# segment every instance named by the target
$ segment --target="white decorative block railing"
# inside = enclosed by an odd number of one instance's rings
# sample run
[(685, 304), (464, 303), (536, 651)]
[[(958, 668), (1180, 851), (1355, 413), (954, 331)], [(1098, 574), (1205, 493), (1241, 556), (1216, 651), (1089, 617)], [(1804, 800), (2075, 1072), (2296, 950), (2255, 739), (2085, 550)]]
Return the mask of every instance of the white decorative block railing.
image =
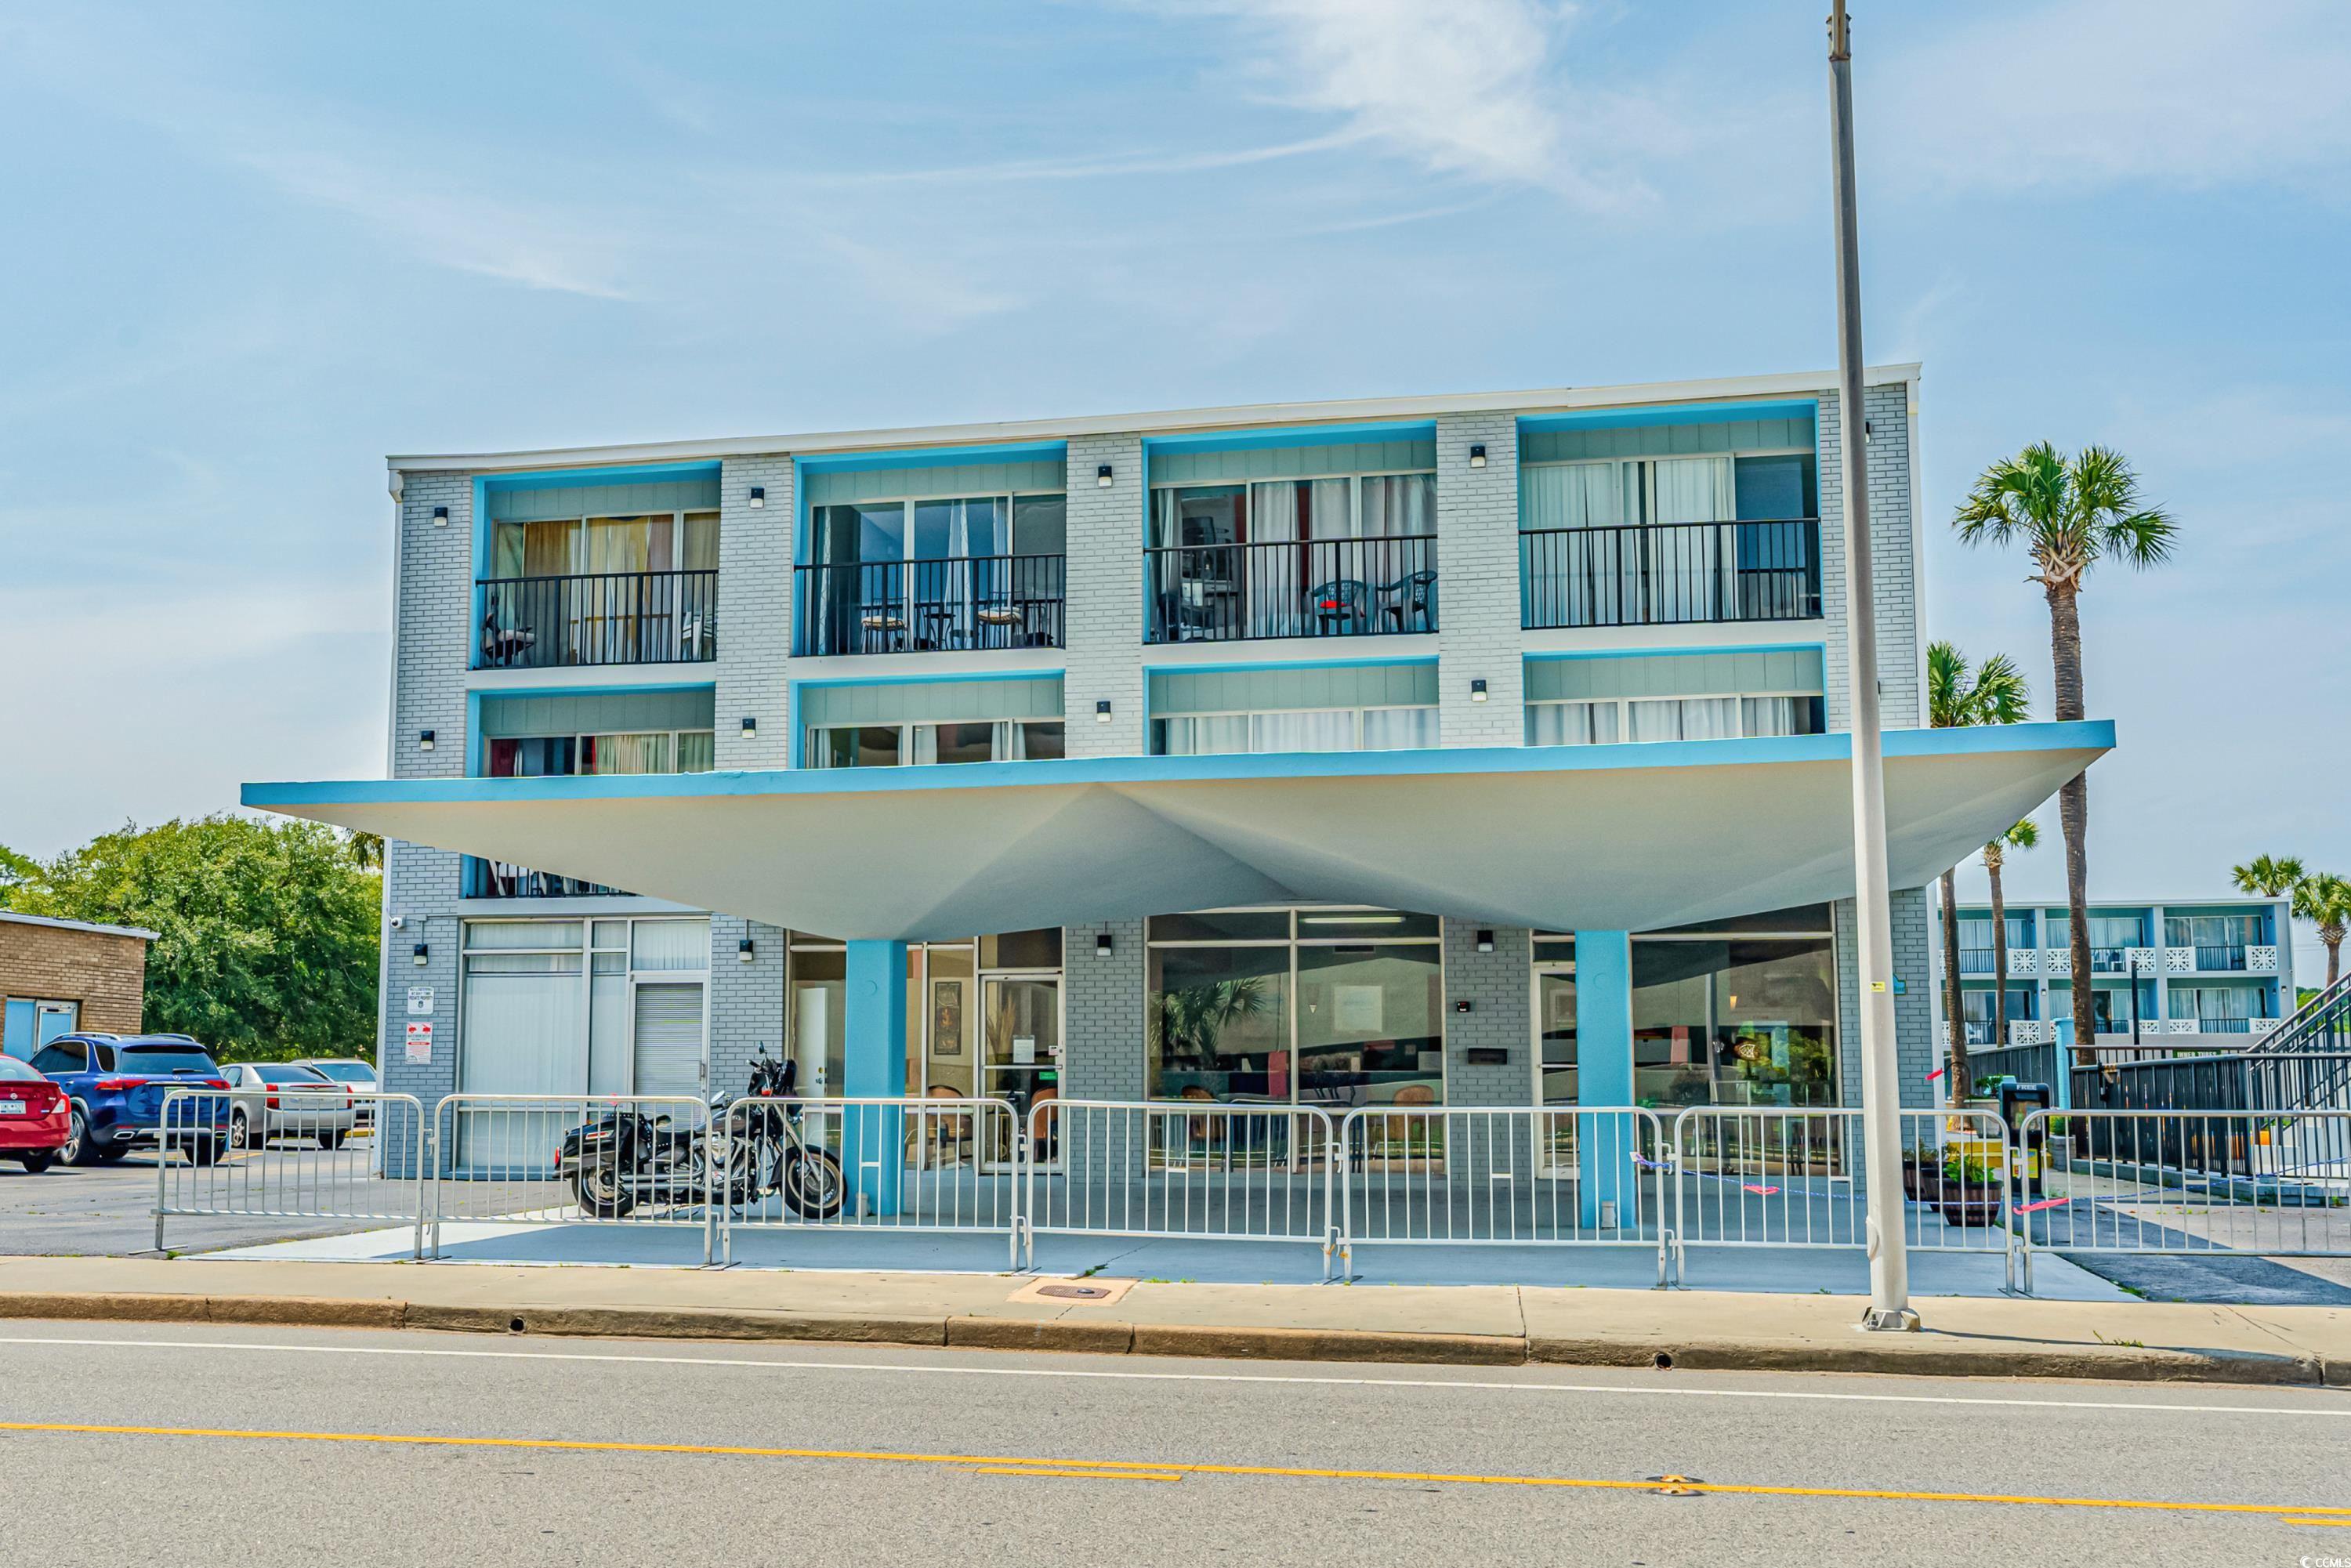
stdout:
[(2152, 975), (2158, 971), (2160, 965), (2158, 950), (2151, 947), (2130, 947), (2126, 949), (2126, 966), (2128, 972), (2134, 975)]
[(2021, 1019), (2011, 1019), (2009, 1023), (2009, 1043), (2012, 1045), (2029, 1045), (2043, 1043), (2043, 1025), (2039, 1020)]
[(2011, 948), (2007, 951), (2007, 973), (2011, 976), (2031, 976), (2038, 973), (2038, 950), (2030, 948)]
[(2273, 1031), (2283, 1020), (2275, 1018), (2262, 1018), (2258, 1017), (2248, 1019), (2248, 1033), (2253, 1035), (2265, 1035)]
[(2164, 1020), (2164, 1028), (2166, 1032), (2173, 1034), (2193, 1034), (2199, 1031), (2200, 1024), (2199, 1019), (2174, 1019)]
[(2191, 946), (2166, 946), (2164, 950), (2164, 965), (2167, 971), (2176, 973), (2192, 972), (2195, 967), (2195, 949)]
[(2070, 977), (2072, 972), (2070, 949), (2061, 948), (2053, 948), (2042, 951), (2043, 973), (2053, 977)]
[(2261, 973), (2274, 973), (2278, 967), (2278, 948), (2274, 946), (2251, 946), (2246, 949), (2248, 971)]

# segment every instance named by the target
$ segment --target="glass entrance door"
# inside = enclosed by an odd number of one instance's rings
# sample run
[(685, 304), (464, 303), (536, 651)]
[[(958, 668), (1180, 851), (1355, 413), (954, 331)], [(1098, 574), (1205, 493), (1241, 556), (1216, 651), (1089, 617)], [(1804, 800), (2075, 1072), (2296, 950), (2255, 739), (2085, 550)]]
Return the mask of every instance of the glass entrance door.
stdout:
[(1038, 1137), (1037, 1158), (1041, 1165), (1056, 1158), (1051, 1122), (1031, 1122), (1032, 1107), (1060, 1098), (1061, 1054), (1061, 983), (1058, 977), (989, 976), (981, 984), (983, 1051), (980, 1094), (1010, 1102), (1022, 1125)]
[[(1572, 962), (1538, 967), (1535, 976), (1534, 1018), (1537, 1101), (1544, 1106), (1574, 1105), (1580, 1097), (1577, 1064), (1577, 998), (1574, 966)], [(1554, 1176), (1575, 1170), (1576, 1117), (1542, 1117), (1542, 1175)]]

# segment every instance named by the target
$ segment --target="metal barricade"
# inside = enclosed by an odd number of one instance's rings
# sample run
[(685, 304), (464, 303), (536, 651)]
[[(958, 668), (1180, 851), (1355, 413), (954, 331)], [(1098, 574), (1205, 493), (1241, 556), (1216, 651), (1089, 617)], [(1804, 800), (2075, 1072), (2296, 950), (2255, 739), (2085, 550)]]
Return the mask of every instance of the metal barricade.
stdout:
[(721, 1152), (714, 1182), (726, 1262), (733, 1262), (737, 1228), (807, 1228), (841, 1231), (1003, 1234), (1012, 1268), (1020, 1264), (1021, 1148), (1014, 1107), (1003, 1099), (870, 1096), (831, 1099), (748, 1097), (728, 1104), (720, 1121)]
[[(708, 1180), (711, 1137), (708, 1106), (693, 1097), (460, 1093), (443, 1098), (435, 1108), (427, 1166), (426, 1256), (442, 1257), (444, 1227), (452, 1223), (510, 1226), (602, 1225), (696, 1227), (703, 1231), (702, 1261), (712, 1261), (715, 1236)], [(606, 1135), (566, 1165), (560, 1151), (574, 1129), (603, 1126)]]
[(1352, 1275), (1355, 1245), (1623, 1246), (1655, 1250), (1659, 1286), (1666, 1284), (1670, 1234), (1665, 1181), (1667, 1148), (1663, 1124), (1655, 1112), (1640, 1107), (1378, 1107), (1350, 1110), (1342, 1124), (1341, 1252), (1343, 1270)]
[(1035, 1235), (1054, 1233), (1186, 1239), (1300, 1243), (1321, 1248), (1325, 1279), (1331, 1277), (1338, 1239), (1331, 1178), (1340, 1141), (1329, 1114), (1316, 1106), (1184, 1101), (1143, 1103), (1051, 1099), (1032, 1104), (1025, 1136), (1022, 1210), (1033, 1267)]
[[(1854, 1109), (1708, 1106), (1688, 1106), (1676, 1116), (1672, 1133), (1675, 1216), (1673, 1244), (1678, 1278), (1689, 1246), (1869, 1248), (1863, 1112)], [(2016, 1264), (2010, 1223), (2013, 1193), (2025, 1178), (2027, 1165), (1996, 1112), (1922, 1110), (1897, 1112), (1905, 1193), (1902, 1224), (1906, 1245), (1912, 1250), (1999, 1255), (2008, 1285), (2014, 1287)]]
[(2039, 1253), (2100, 1253), (2314, 1258), (2351, 1258), (2351, 1110), (2257, 1111), (2162, 1108), (2121, 1110), (2036, 1109), (2021, 1124), (2023, 1144), (2042, 1158), (2041, 1192), (2026, 1196), (2017, 1206), (2024, 1262), (2024, 1289), (2030, 1293), (2032, 1257)]
[(428, 1119), (414, 1095), (336, 1087), (313, 1090), (277, 1086), (249, 1090), (170, 1089), (161, 1111), (163, 1135), (156, 1152), (155, 1247), (165, 1251), (168, 1218), (266, 1218), (368, 1222), (410, 1228), (412, 1258), (422, 1250), (427, 1197), (423, 1174)]

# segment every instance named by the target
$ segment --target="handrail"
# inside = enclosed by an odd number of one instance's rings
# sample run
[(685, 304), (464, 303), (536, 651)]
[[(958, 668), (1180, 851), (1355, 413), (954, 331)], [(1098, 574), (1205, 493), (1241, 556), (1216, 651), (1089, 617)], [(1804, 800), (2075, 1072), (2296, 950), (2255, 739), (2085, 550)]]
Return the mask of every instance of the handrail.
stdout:
[(1520, 530), (1520, 540), (1523, 627), (1531, 629), (1814, 619), (1823, 614), (1820, 524), (1817, 518), (1789, 518)]

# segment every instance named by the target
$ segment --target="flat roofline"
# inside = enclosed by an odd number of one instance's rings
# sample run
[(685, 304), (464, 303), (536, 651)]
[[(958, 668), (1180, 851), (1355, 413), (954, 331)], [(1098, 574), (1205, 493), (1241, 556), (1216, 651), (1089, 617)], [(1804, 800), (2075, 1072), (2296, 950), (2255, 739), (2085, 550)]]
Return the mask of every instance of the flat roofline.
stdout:
[[(1771, 398), (1834, 392), (1838, 379), (1832, 370), (1665, 382), (1239, 405), (1046, 419), (495, 452), (391, 455), (386, 466), (395, 473), (460, 470), (481, 472), (781, 454), (798, 455), (1018, 442), (1119, 434), (1155, 434), (1313, 423), (1337, 423), (1506, 412), (1537, 414), (1596, 408)], [(1914, 384), (1920, 379), (1921, 364), (1910, 362), (1869, 368), (1865, 376), (1869, 385)]]
[[(2283, 894), (2274, 898), (2259, 895), (2236, 894), (2224, 897), (2168, 897), (2140, 899), (2120, 899), (2092, 895), (2086, 902), (2090, 908), (2136, 908), (2190, 904), (2268, 906), (2289, 902), (2291, 896)], [(2062, 911), (2070, 908), (2066, 900), (2002, 900), (2007, 911), (2053, 909)], [(1961, 900), (1956, 905), (1962, 910), (1980, 908), (1988, 913), (1991, 906), (1989, 900)]]
[(158, 940), (159, 933), (149, 929), (41, 916), (0, 909), (0, 922), (139, 938), (147, 941)]

